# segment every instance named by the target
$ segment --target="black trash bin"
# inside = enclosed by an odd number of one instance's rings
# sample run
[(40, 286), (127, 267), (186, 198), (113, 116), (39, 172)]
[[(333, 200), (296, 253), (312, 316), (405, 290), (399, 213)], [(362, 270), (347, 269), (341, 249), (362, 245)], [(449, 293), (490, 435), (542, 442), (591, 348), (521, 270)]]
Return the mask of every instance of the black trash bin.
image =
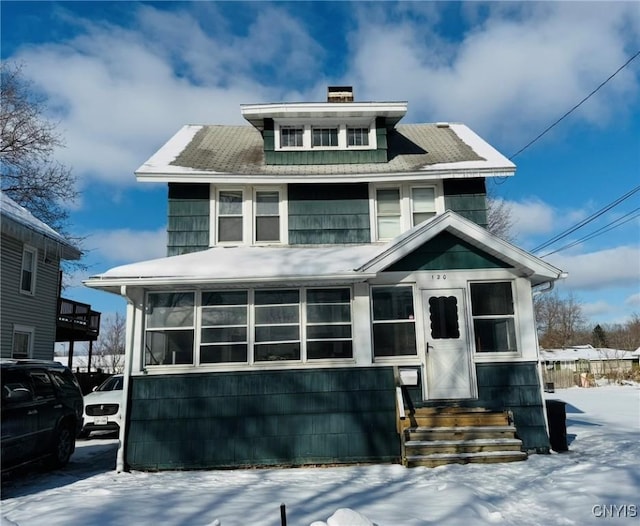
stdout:
[(566, 427), (566, 403), (559, 400), (546, 400), (546, 408), (549, 427), (549, 434), (551, 449), (557, 452), (564, 452), (568, 450)]

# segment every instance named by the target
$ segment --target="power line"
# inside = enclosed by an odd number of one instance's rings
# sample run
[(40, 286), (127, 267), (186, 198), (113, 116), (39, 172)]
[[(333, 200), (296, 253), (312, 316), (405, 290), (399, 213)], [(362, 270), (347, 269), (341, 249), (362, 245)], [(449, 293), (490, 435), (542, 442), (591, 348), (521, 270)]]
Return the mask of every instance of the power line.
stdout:
[[(623, 225), (639, 217), (640, 217), (640, 213), (635, 212), (640, 212), (640, 207), (639, 207), (620, 217), (614, 221), (573, 242), (563, 246), (553, 251), (539, 257), (543, 258), (567, 249), (596, 237)], [(623, 221), (626, 217), (627, 219)], [(634, 215), (630, 215), (635, 213)]]
[(580, 228), (593, 221), (631, 196), (640, 190), (640, 186), (637, 186), (625, 194), (578, 223), (555, 236), (546, 242), (532, 249), (531, 252), (538, 252), (541, 250), (566, 237)]
[(640, 55), (640, 49), (611, 75), (596, 88), (578, 103), (552, 124), (549, 126), (536, 137), (515, 153), (508, 158), (511, 160), (528, 148), (548, 132), (579, 107), (590, 98), (627, 66)]

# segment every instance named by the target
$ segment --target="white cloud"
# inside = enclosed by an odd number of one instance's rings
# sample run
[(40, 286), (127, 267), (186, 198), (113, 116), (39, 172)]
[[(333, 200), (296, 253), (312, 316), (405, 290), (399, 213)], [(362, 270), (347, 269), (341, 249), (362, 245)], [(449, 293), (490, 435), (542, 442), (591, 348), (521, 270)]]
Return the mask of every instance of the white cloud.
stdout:
[(581, 303), (582, 312), (584, 316), (590, 319), (596, 319), (600, 316), (605, 315), (609, 316), (615, 309), (614, 307), (605, 301), (598, 301), (590, 303)]
[[(630, 306), (636, 308), (640, 308), (640, 293), (635, 293), (626, 298), (625, 303), (625, 305)], [(640, 287), (640, 283), (635, 284), (639, 287)]]
[(515, 236), (519, 238), (540, 234), (547, 234), (557, 229), (557, 216), (553, 208), (549, 205), (538, 199), (530, 199), (522, 202), (514, 201), (506, 201), (511, 212), (511, 216), (513, 221), (513, 228)]
[(558, 253), (546, 258), (549, 263), (569, 273), (565, 284), (572, 289), (595, 290), (602, 290), (608, 287), (618, 287), (636, 290), (640, 281), (640, 246), (620, 246), (615, 248), (596, 251), (588, 253), (566, 255)]
[(85, 245), (92, 259), (98, 257), (102, 263), (107, 262), (123, 264), (157, 258), (166, 257), (166, 230), (162, 228), (154, 231), (138, 231), (127, 229), (94, 232), (85, 240)]

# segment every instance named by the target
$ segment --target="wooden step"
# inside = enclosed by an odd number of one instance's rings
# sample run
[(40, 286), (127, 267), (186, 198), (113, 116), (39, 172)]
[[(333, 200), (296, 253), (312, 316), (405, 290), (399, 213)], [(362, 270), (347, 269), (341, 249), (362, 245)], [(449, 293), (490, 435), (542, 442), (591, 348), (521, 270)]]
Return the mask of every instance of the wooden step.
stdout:
[(424, 427), (408, 428), (404, 430), (404, 437), (406, 441), (451, 440), (496, 439), (506, 439), (515, 437), (516, 429), (514, 426), (508, 426), (471, 426), (437, 427)]
[(420, 413), (414, 414), (410, 414), (400, 423), (403, 429), (414, 427), (455, 427), (478, 426), (503, 426), (509, 423), (507, 414), (498, 412), (471, 412), (469, 413), (458, 413), (424, 414)]
[(521, 451), (522, 441), (514, 438), (484, 438), (482, 439), (458, 440), (410, 440), (405, 442), (405, 451), (407, 456), (411, 456), (430, 455), (436, 453), (472, 453), (494, 451)]
[(510, 462), (526, 460), (527, 456), (526, 452), (516, 451), (486, 451), (488, 452), (465, 453), (439, 453), (427, 455), (407, 455), (405, 458), (405, 466), (410, 467), (422, 466), (425, 467), (434, 467), (456, 463), (460, 464), (473, 463), (491, 463)]

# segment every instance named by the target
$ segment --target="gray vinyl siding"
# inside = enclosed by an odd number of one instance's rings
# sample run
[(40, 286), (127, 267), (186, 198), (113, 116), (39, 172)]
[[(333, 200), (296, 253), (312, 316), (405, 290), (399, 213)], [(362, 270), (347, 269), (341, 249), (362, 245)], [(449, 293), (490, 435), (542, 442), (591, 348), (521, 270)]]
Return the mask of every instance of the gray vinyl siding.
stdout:
[(208, 184), (182, 184), (170, 183), (168, 191), (167, 255), (172, 256), (209, 249), (210, 223), (210, 201)]
[(445, 205), (445, 210), (451, 210), (483, 227), (487, 227), (487, 206), (485, 180), (481, 178), (474, 179), (449, 179), (443, 181)]
[(22, 262), (23, 244), (14, 238), (2, 235), (2, 250), (0, 254), (1, 267), (0, 276), (2, 293), (0, 303), (1, 320), (0, 357), (11, 357), (14, 325), (21, 325), (35, 327), (32, 359), (53, 359), (56, 325), (59, 270), (59, 258), (48, 253), (45, 260), (42, 249), (38, 249), (35, 291), (33, 296), (20, 293), (20, 279)]
[(332, 185), (312, 184), (307, 185), (291, 184), (288, 189), (288, 207), (289, 241), (290, 245), (303, 244), (336, 244), (369, 243), (371, 239), (369, 213), (368, 186), (364, 184), (336, 184)]

